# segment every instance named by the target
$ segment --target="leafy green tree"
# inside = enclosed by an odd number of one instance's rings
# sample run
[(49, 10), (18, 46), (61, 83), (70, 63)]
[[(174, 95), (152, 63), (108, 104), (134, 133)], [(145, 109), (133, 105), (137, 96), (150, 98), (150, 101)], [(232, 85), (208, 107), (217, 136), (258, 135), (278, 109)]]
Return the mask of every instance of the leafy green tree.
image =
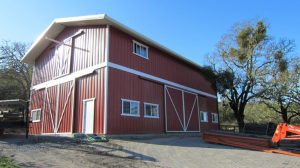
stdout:
[(274, 56), (272, 57), (274, 58), (273, 63), (270, 69), (270, 75), (266, 77), (266, 82), (263, 83), (263, 87), (265, 91), (261, 96), (264, 103), (271, 109), (276, 112), (280, 114), (283, 122), (290, 123), (292, 119), (300, 115), (300, 111), (299, 107), (300, 103), (298, 100), (299, 96), (299, 90), (300, 76), (299, 71), (300, 61), (299, 57), (296, 57), (292, 55), (295, 45), (293, 41), (284, 39), (281, 39), (277, 44), (272, 45), (271, 52)]
[(217, 46), (217, 50), (213, 58), (212, 65), (217, 73), (217, 86), (218, 92), (224, 102), (228, 102), (228, 104), (234, 113), (234, 115), (240, 128), (244, 127), (245, 109), (248, 102), (255, 98), (260, 96), (263, 92), (263, 90), (257, 91), (256, 88), (260, 87), (262, 81), (263, 82), (266, 75), (265, 69), (271, 64), (271, 61), (266, 54), (268, 51), (267, 47), (269, 43), (270, 39), (267, 34), (267, 28), (263, 21), (259, 21), (255, 23), (242, 24), (234, 26), (233, 30), (223, 37)]
[(27, 50), (28, 46), (27, 44), (20, 42), (15, 42), (3, 41), (0, 45), (0, 99), (9, 99), (16, 98), (25, 99), (25, 100), (29, 98), (32, 70), (32, 66), (21, 62), (21, 60)]

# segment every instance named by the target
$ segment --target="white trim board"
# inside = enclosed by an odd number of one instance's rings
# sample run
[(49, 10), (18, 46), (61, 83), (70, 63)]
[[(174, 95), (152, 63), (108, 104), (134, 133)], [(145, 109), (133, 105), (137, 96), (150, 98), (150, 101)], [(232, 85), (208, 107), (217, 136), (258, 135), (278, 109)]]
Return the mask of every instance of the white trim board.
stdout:
[[(104, 76), (105, 89), (104, 90), (104, 109), (103, 130), (103, 134), (107, 134), (107, 130), (108, 120), (107, 118), (108, 114), (108, 99), (109, 81), (109, 71), (107, 65), (104, 70), (105, 75)], [(110, 46), (109, 48), (110, 40), (110, 27), (108, 24), (106, 27), (106, 43), (105, 48), (105, 60), (106, 66), (109, 60), (109, 52)]]
[(121, 65), (109, 62), (108, 63), (108, 67), (110, 67), (127, 72), (147, 78), (157, 81), (158, 81), (167, 85), (169, 85), (185, 90), (202, 95), (214, 98), (218, 98), (215, 95), (205, 92), (192, 88), (179, 84), (174, 82), (157, 77), (146, 73), (129, 68)]
[(137, 75), (145, 77), (155, 81), (158, 81), (167, 85), (168, 85), (194, 93), (205, 96), (213, 98), (217, 98), (215, 95), (205, 92), (192, 88), (164, 79), (155, 76), (136, 70), (117, 64), (110, 62), (106, 62), (102, 63), (73, 73), (69, 75), (56, 79), (52, 80), (36, 85), (31, 88), (31, 90), (38, 90), (49, 87), (53, 86), (70, 81), (83, 76), (93, 73), (95, 70), (103, 68), (107, 66), (113, 68), (127, 72)]
[(73, 132), (62, 132), (60, 133), (41, 133), (41, 135), (56, 135), (65, 136), (63, 135), (69, 136), (70, 135), (71, 137), (72, 133)]
[(45, 88), (51, 87), (60, 84), (71, 81), (75, 79), (80, 77), (85, 76), (94, 72), (95, 70), (100, 69), (107, 66), (107, 63), (100, 63), (102, 64), (95, 65), (85, 69), (78, 71), (62, 77), (60, 78), (55, 79), (45, 82), (41, 83), (31, 87), (31, 90), (39, 90)]
[(170, 133), (199, 133), (202, 131), (168, 131), (168, 130), (165, 132)]

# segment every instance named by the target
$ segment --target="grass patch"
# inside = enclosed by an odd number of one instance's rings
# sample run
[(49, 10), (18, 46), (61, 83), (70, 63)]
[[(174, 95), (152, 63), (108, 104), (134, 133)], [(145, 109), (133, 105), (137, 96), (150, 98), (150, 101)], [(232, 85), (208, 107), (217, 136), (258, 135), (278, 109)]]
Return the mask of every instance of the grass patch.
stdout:
[(19, 167), (13, 159), (7, 157), (1, 156), (0, 157), (0, 168), (19, 168)]

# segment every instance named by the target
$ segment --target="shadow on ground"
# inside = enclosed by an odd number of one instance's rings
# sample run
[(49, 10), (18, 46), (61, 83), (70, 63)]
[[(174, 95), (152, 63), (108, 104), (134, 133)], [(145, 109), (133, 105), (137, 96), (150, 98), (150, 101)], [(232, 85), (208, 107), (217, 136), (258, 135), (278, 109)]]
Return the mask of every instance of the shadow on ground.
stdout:
[[(49, 151), (63, 151), (66, 153), (71, 153), (75, 156), (75, 162), (77, 157), (84, 156), (90, 163), (94, 163), (96, 165), (100, 165), (104, 167), (122, 167), (126, 164), (126, 167), (159, 167), (155, 165), (149, 164), (149, 162), (158, 162), (156, 158), (139, 153), (126, 149), (119, 145), (108, 142), (96, 143), (92, 143), (69, 137), (43, 136), (32, 136), (28, 139), (25, 139), (25, 136), (21, 135), (9, 135), (7, 134), (0, 136), (0, 146), (3, 145), (15, 146), (20, 149), (26, 145), (26, 150), (32, 150), (34, 153), (37, 148), (43, 149)], [(20, 167), (40, 167), (40, 165), (32, 161), (28, 161), (20, 163)], [(43, 162), (43, 166), (48, 167), (53, 167), (58, 166), (51, 163)], [(74, 157), (68, 156), (64, 156), (68, 159), (72, 160)]]

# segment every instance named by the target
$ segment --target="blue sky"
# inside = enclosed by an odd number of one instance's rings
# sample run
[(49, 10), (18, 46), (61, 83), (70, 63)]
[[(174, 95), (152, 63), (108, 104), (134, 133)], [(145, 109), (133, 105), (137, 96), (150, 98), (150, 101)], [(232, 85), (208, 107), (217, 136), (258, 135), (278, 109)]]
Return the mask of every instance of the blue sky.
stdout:
[(253, 0), (249, 1), (231, 0), (174, 0), (70, 0), (1, 0), (0, 5), (0, 40), (5, 40), (27, 42), (32, 43), (45, 28), (50, 24), (53, 19), (63, 17), (86, 15), (105, 13), (124, 24), (147, 36), (165, 46), (201, 65), (206, 63), (205, 55), (214, 51), (216, 43), (220, 40), (221, 36), (228, 32), (232, 25), (239, 22), (256, 19), (263, 19), (270, 25), (269, 34), (277, 38), (283, 37), (295, 40), (297, 46), (296, 53), (300, 53), (300, 0)]

